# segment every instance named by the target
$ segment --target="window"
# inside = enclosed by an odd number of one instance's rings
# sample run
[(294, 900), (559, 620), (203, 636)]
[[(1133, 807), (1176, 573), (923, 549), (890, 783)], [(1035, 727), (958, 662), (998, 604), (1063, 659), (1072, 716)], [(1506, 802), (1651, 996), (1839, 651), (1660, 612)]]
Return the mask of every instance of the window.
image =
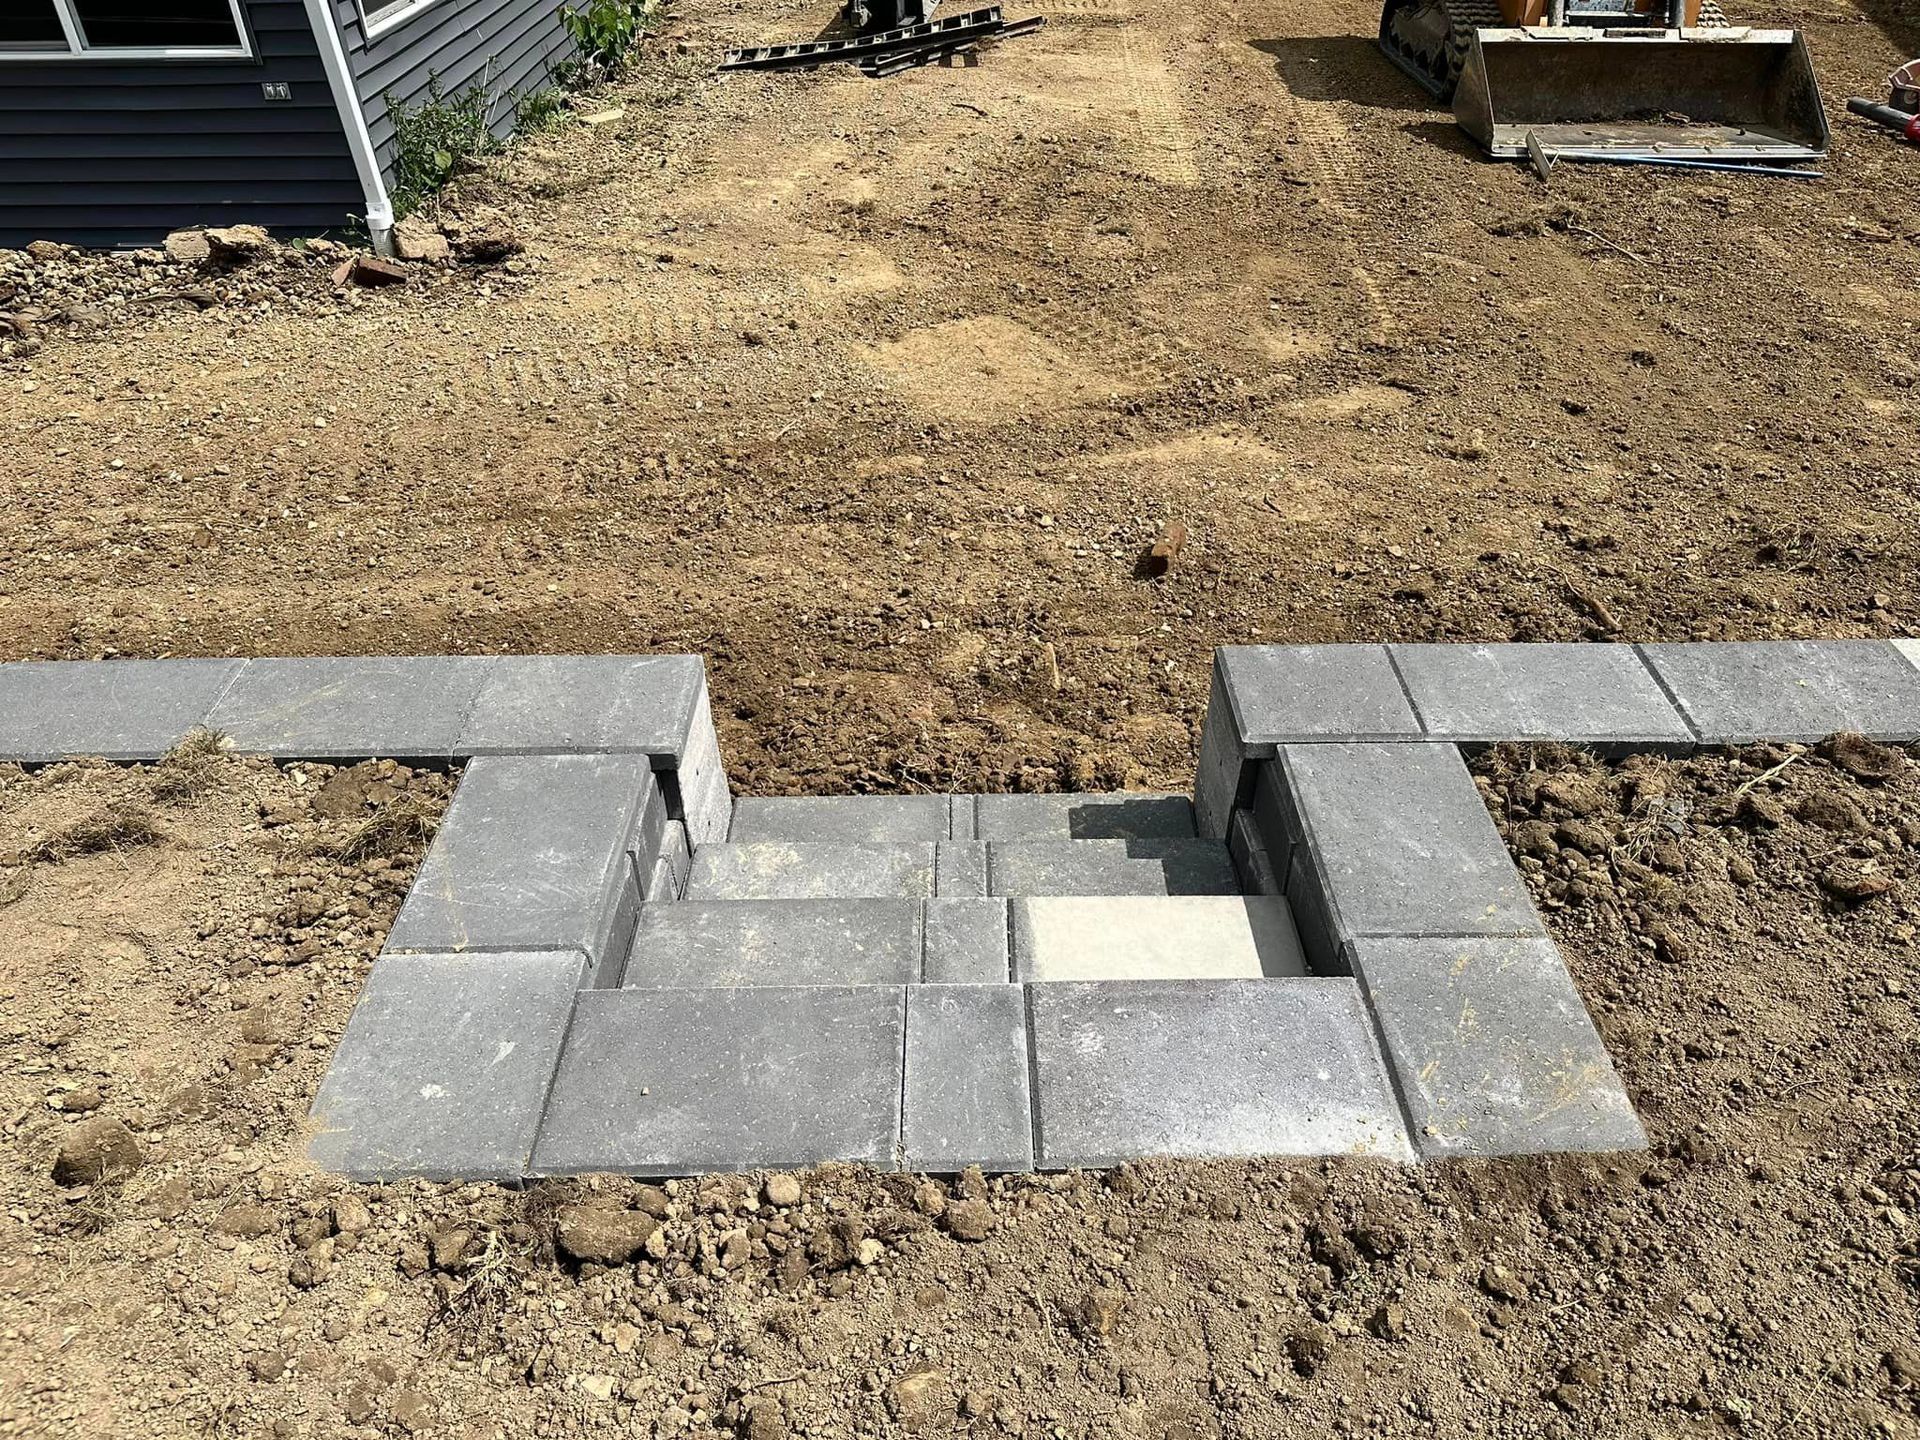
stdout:
[(237, 0), (0, 0), (0, 58), (204, 58), (249, 57), (252, 52)]
[(398, 27), (419, 13), (437, 4), (441, 0), (356, 0), (364, 32), (370, 38), (376, 38)]

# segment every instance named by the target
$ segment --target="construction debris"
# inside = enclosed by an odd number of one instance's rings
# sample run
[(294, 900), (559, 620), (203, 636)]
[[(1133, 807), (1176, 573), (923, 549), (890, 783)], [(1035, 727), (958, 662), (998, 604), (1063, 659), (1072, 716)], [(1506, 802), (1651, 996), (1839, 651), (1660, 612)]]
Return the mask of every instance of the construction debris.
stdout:
[(336, 287), (351, 285), (370, 287), (405, 284), (409, 272), (400, 264), (370, 255), (355, 255), (334, 268), (331, 279)]
[(981, 40), (1014, 38), (1041, 28), (1045, 18), (1036, 16), (1010, 23), (1003, 19), (999, 5), (991, 5), (941, 18), (861, 36), (727, 51), (718, 67), (718, 71), (807, 69), (843, 61), (857, 64), (867, 75), (877, 78), (972, 50)]

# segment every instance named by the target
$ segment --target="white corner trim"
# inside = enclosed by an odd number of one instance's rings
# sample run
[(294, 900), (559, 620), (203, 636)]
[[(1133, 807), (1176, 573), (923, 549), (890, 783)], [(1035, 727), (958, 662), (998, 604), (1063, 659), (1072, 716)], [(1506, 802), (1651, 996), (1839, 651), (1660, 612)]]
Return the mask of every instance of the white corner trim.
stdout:
[(389, 7), (376, 17), (369, 17), (370, 0), (356, 0), (364, 32), (369, 42), (376, 40), (407, 24), (420, 14), (441, 4), (445, 0), (414, 0), (397, 8)]
[(331, 11), (330, 0), (305, 0), (305, 7), (360, 181), (366, 205), (366, 222), (376, 253), (390, 255), (394, 212), (337, 25)]

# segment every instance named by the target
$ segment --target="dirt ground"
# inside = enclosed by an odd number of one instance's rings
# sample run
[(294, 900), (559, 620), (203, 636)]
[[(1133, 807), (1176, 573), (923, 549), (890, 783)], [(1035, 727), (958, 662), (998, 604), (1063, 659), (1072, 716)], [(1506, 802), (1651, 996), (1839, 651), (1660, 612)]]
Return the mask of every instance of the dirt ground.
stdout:
[[(6, 954), (0, 1153), (0, 1434), (38, 1437), (663, 1436), (763, 1440), (914, 1434), (1165, 1440), (1287, 1436), (1920, 1436), (1920, 1086), (1912, 958), (1920, 898), (1920, 769), (1897, 751), (1869, 782), (1806, 750), (1762, 750), (1606, 767), (1572, 752), (1507, 750), (1479, 763), (1491, 809), (1517, 851), (1651, 1134), (1648, 1155), (1392, 1167), (1369, 1162), (1143, 1165), (1112, 1172), (938, 1184), (848, 1168), (648, 1186), (608, 1178), (533, 1186), (342, 1185), (301, 1158), (304, 1112), (448, 787), (447, 776), (204, 760), (186, 784), (148, 770), (83, 765), (0, 775), (0, 953)], [(123, 1123), (130, 1153), (100, 1181), (52, 1170), (87, 1134)]]
[[(719, 46), (818, 33), (832, 6), (684, 4), (674, 34), (605, 100), (623, 119), (541, 134), (453, 196), (449, 210), (505, 216), (529, 242), (510, 264), (332, 301), (318, 260), (295, 300), (258, 285), (205, 312), (122, 308), (1, 366), (0, 652), (9, 656), (690, 649), (706, 653), (736, 782), (755, 791), (1185, 783), (1215, 645), (1252, 640), (1763, 637), (1905, 632), (1914, 622), (1920, 228), (1910, 202), (1920, 152), (1840, 115), (1824, 182), (1568, 169), (1546, 191), (1524, 166), (1485, 164), (1369, 43), (1376, 12), (1354, 0), (1188, 7), (1161, 0), (1070, 0), (976, 65), (870, 81), (850, 71), (714, 78)], [(1805, 27), (1829, 99), (1873, 91), (1920, 40), (1914, 12), (1840, 4), (1779, 6), (1744, 17)], [(1193, 538), (1166, 580), (1136, 577), (1140, 551), (1173, 520)]]

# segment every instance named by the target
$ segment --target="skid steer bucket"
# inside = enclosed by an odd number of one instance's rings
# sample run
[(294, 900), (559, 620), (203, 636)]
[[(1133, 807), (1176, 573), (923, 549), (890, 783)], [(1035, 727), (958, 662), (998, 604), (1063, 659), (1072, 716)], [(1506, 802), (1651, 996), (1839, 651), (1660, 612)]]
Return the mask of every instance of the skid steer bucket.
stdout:
[(1575, 26), (1479, 29), (1471, 40), (1453, 103), (1456, 120), (1492, 157), (1517, 158), (1529, 155), (1529, 135), (1545, 155), (1678, 158), (1775, 163), (1818, 160), (1826, 154), (1829, 132), (1806, 45), (1797, 31), (1736, 27), (1689, 29), (1609, 29)]

